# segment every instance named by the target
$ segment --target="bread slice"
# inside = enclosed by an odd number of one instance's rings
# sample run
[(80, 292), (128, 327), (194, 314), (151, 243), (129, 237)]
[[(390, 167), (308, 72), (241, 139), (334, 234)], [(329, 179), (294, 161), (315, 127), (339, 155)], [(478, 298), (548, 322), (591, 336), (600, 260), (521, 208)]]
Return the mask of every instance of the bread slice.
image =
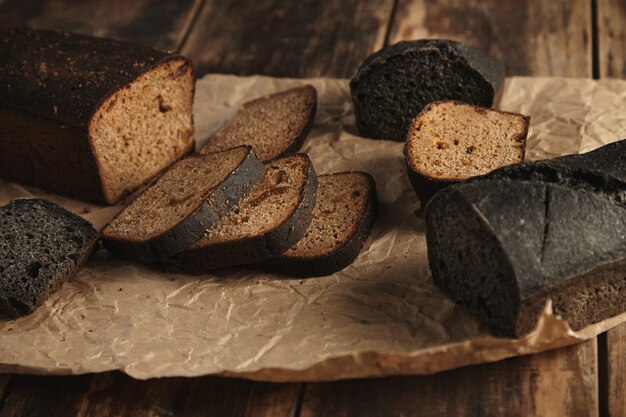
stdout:
[(298, 242), (303, 236), (311, 222), (317, 187), (317, 179), (312, 163), (306, 154), (296, 154), (273, 160), (265, 164), (265, 175), (262, 181), (257, 184), (247, 196), (220, 221), (207, 230), (203, 238), (176, 256), (181, 269), (190, 272), (200, 273), (226, 266), (256, 263), (279, 255)]
[(449, 100), (432, 103), (425, 108), (411, 123), (404, 152), (410, 181), (423, 206), (438, 191), (448, 185), (471, 177), (485, 174), (499, 167), (522, 162), (525, 154), (525, 146), (529, 122), (529, 117), (520, 114), (497, 111), (470, 104)]
[(480, 322), (498, 336), (522, 337), (534, 328), (547, 300), (551, 299), (554, 313), (567, 320), (572, 329), (577, 330), (626, 311), (626, 198), (626, 139), (582, 155), (572, 155), (545, 161), (508, 166), (482, 177), (449, 187), (434, 196), (425, 209), (429, 263), (434, 281), (448, 297), (465, 308)]
[(302, 277), (329, 275), (346, 267), (354, 261), (368, 236), (377, 215), (377, 197), (374, 179), (369, 174), (361, 172), (343, 172), (318, 176), (318, 188), (312, 223), (301, 240), (281, 255), (259, 266), (261, 269), (274, 271), (288, 275)]
[(0, 177), (83, 199), (114, 203), (127, 193), (139, 187), (194, 149), (192, 107), (195, 83), (191, 61), (185, 57), (148, 47), (121, 41), (55, 31), (20, 28), (0, 30), (0, 154)]
[(282, 155), (298, 151), (310, 131), (315, 116), (317, 104), (317, 93), (314, 87), (310, 85), (295, 88), (258, 98), (243, 104), (234, 116), (210, 139), (208, 143), (200, 152), (205, 153), (215, 152), (239, 145), (248, 144), (253, 146), (259, 158), (263, 161), (268, 161)]
[(105, 246), (113, 255), (148, 262), (173, 256), (201, 238), (205, 231), (222, 218), (263, 177), (263, 166), (250, 146), (240, 146), (235, 148), (212, 154), (191, 156), (177, 163), (128, 206), (121, 211), (101, 232)]
[(31, 313), (39, 306), (66, 281), (70, 279), (91, 253), (98, 240), (98, 234), (89, 222), (53, 203), (43, 199), (17, 199), (0, 208), (0, 309), (10, 315), (15, 316)]

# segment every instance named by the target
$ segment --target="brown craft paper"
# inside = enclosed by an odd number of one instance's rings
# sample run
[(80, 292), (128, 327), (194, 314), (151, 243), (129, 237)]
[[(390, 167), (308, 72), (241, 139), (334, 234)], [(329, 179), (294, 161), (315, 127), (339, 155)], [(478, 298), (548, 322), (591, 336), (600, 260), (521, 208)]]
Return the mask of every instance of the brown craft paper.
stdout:
[[(16, 320), (0, 317), (0, 371), (67, 374), (121, 370), (136, 378), (222, 374), (272, 381), (323, 380), (397, 374), (423, 374), (555, 348), (585, 340), (626, 320), (625, 314), (573, 333), (564, 321), (552, 315), (549, 302), (535, 332), (520, 340), (490, 337), (476, 322), (442, 295), (429, 278), (423, 221), (415, 214), (419, 206), (406, 178), (401, 143), (363, 139), (356, 136), (347, 81), (328, 79), (298, 80), (210, 75), (198, 81), (195, 116), (199, 146), (247, 99), (310, 81), (319, 91), (319, 110), (313, 131), (303, 149), (311, 155), (319, 174), (347, 170), (363, 170), (375, 175), (380, 202), (380, 216), (359, 258), (346, 269), (331, 276), (306, 280), (282, 278), (241, 268), (226, 269), (203, 277), (190, 276), (109, 257), (105, 250), (97, 253), (77, 275), (34, 313)], [(532, 115), (527, 159), (539, 159), (590, 150), (603, 144), (626, 137), (626, 81), (517, 77), (506, 80), (498, 108)], [(44, 196), (84, 216), (100, 229), (120, 208), (103, 207), (47, 194), (36, 189), (0, 181), (0, 204), (17, 197)]]

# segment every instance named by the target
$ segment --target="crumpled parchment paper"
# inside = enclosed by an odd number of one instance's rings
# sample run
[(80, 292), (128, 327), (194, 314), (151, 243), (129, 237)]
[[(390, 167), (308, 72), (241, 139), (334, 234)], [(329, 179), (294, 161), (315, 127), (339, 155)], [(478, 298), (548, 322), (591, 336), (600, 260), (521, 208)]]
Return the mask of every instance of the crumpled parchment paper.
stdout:
[[(113, 258), (103, 250), (97, 253), (77, 275), (31, 315), (14, 320), (0, 316), (0, 371), (52, 374), (72, 374), (120, 370), (136, 378), (222, 374), (272, 381), (321, 380), (400, 374), (424, 374), (556, 348), (588, 339), (626, 320), (626, 313), (574, 333), (564, 321), (552, 315), (549, 301), (535, 331), (521, 340), (494, 338), (438, 291), (429, 276), (423, 221), (415, 214), (419, 206), (406, 178), (401, 143), (360, 139), (355, 131), (347, 81), (332, 79), (297, 80), (209, 75), (198, 81), (194, 112), (199, 147), (245, 100), (300, 84), (312, 83), (319, 92), (319, 108), (315, 126), (303, 149), (310, 154), (319, 174), (348, 170), (365, 170), (376, 177), (381, 214), (360, 256), (351, 266), (331, 276), (304, 280), (274, 276), (248, 269), (232, 268), (199, 278)], [(527, 155), (529, 160), (585, 151), (626, 136), (626, 81), (515, 77), (506, 80), (497, 108), (531, 115)], [(37, 189), (0, 181), (0, 204), (17, 197), (44, 196), (76, 212), (101, 228), (122, 206), (102, 207), (49, 194)]]

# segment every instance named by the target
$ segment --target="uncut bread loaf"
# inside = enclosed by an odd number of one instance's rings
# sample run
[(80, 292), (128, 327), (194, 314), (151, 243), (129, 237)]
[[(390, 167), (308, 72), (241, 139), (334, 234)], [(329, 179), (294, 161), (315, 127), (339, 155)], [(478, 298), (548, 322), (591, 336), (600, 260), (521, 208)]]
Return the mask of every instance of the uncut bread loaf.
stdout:
[(346, 267), (354, 261), (360, 252), (369, 234), (377, 215), (378, 207), (375, 182), (372, 176), (363, 172), (344, 172), (319, 176), (316, 200), (312, 221), (303, 238), (281, 255), (257, 266), (262, 269), (292, 276), (304, 277), (329, 275)]
[(40, 305), (66, 281), (70, 279), (88, 257), (97, 243), (99, 235), (89, 222), (53, 203), (43, 199), (17, 199), (0, 208), (0, 310), (12, 316), (17, 316), (33, 312)]
[(112, 255), (146, 262), (150, 262), (173, 256), (200, 239), (208, 228), (217, 222), (263, 178), (264, 168), (250, 146), (241, 146), (220, 152), (206, 155), (193, 155), (178, 162), (116, 216), (111, 221), (102, 231), (104, 245)]
[(201, 151), (203, 153), (215, 152), (239, 145), (253, 145), (261, 161), (268, 161), (282, 155), (299, 151), (313, 124), (317, 106), (317, 92), (313, 86), (306, 85), (258, 98), (244, 103), (234, 116), (222, 126), (218, 132), (213, 136)]
[(54, 31), (17, 28), (0, 30), (0, 149), (0, 177), (25, 184), (31, 184), (55, 192), (86, 200), (98, 200), (112, 203), (149, 180), (194, 148), (192, 110), (194, 83), (191, 60), (179, 55), (125, 42)]
[(317, 187), (317, 179), (312, 163), (306, 154), (295, 154), (273, 160), (265, 164), (265, 175), (262, 181), (225, 216), (206, 231), (202, 239), (193, 244), (176, 256), (180, 268), (188, 272), (201, 273), (225, 266), (256, 263), (279, 255), (297, 243), (303, 236), (311, 222)]
[(434, 281), (453, 301), (463, 306), (480, 322), (497, 335), (519, 337), (532, 330), (549, 297), (552, 301), (553, 312), (565, 319), (575, 331), (626, 310), (626, 190), (626, 142), (622, 141), (583, 155), (566, 156), (550, 161), (509, 166), (463, 184), (454, 185), (436, 194), (425, 209), (429, 261)]
[(521, 114), (497, 111), (475, 105), (448, 100), (432, 103), (425, 107), (411, 123), (404, 151), (409, 179), (423, 206), (438, 191), (451, 184), (476, 176), (483, 175), (499, 167), (523, 162), (529, 122), (529, 117)]
[(504, 66), (497, 60), (479, 50), (455, 41), (431, 39), (423, 40), (403, 41), (384, 48), (366, 59), (360, 67), (355, 77), (351, 80), (350, 85), (358, 130), (363, 137), (404, 141), (411, 121), (430, 102), (449, 99), (461, 101), (486, 107), (491, 107), (495, 95), (504, 76)]

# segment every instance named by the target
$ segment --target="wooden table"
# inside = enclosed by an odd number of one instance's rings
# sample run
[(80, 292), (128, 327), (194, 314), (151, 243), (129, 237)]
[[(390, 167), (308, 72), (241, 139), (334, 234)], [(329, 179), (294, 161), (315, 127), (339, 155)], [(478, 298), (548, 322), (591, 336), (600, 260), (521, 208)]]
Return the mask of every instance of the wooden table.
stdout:
[[(509, 75), (593, 77), (626, 77), (626, 0), (487, 0), (382, 0), (378, 1), (198, 0), (95, 0), (87, 3), (70, 0), (0, 0), (0, 26), (28, 24), (35, 27), (54, 28), (125, 39), (180, 51), (194, 60), (198, 76), (211, 72), (299, 77), (351, 77), (361, 60), (384, 45), (404, 39), (439, 37), (457, 39), (479, 47), (504, 60)], [(327, 383), (263, 383), (214, 377), (165, 379), (138, 381), (119, 373), (64, 377), (0, 375), (0, 416), (314, 416), (493, 416), (626, 416), (626, 324), (592, 340), (565, 349), (455, 370), (428, 377), (395, 377)]]

